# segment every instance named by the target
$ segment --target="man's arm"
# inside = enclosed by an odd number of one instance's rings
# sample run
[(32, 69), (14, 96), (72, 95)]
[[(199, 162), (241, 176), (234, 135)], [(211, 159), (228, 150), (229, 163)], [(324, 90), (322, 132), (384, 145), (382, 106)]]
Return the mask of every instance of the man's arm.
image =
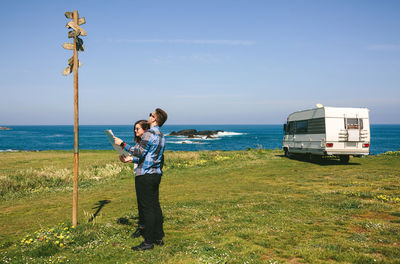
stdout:
[(141, 158), (143, 158), (148, 153), (151, 146), (151, 141), (152, 133), (150, 132), (145, 132), (142, 137), (140, 143), (137, 144), (133, 147), (126, 143), (124, 143), (123, 148), (126, 151), (130, 153), (134, 156), (140, 159)]
[[(120, 145), (123, 149), (131, 153), (132, 154), (134, 147), (132, 147), (128, 144), (126, 143), (121, 139), (114, 136), (114, 140), (116, 145)], [(139, 162), (139, 158), (134, 156), (126, 157), (122, 155), (120, 157), (121, 162), (125, 162), (124, 163), (128, 162), (137, 163)], [(124, 143), (123, 145), (121, 144)]]
[(115, 145), (122, 145), (120, 144), (124, 141), (123, 140), (119, 138), (114, 136), (113, 139), (114, 137), (114, 141)]
[(134, 163), (138, 163), (139, 159), (139, 158), (132, 156), (127, 157), (123, 155), (120, 155), (120, 158), (121, 162), (125, 163), (130, 162)]

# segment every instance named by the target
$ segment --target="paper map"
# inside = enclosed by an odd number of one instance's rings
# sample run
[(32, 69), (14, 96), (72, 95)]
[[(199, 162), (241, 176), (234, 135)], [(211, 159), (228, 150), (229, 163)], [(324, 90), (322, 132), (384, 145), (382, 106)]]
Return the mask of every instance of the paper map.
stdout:
[(112, 131), (113, 130), (105, 130), (105, 134), (106, 134), (110, 142), (115, 150), (116, 151), (121, 155), (123, 155), (127, 157), (131, 155), (127, 152), (128, 151), (123, 150), (120, 146), (115, 144), (114, 141), (114, 135)]

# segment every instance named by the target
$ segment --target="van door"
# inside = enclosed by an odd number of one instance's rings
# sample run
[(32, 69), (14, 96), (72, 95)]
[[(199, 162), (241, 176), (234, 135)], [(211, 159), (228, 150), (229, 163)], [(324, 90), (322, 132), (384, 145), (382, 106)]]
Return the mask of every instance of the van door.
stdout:
[(352, 142), (356, 142), (360, 141), (360, 131), (362, 128), (362, 119), (356, 118), (345, 118), (345, 129), (347, 130), (348, 138), (347, 136), (347, 141)]

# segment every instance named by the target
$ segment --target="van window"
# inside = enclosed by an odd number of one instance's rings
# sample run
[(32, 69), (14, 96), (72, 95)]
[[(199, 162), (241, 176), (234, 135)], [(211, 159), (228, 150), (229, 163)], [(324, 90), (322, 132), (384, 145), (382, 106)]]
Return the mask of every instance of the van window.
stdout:
[(345, 119), (345, 128), (348, 129), (363, 129), (363, 124), (362, 119), (356, 118), (349, 118)]
[(325, 118), (316, 118), (308, 120), (308, 134), (325, 134)]
[(290, 134), (294, 134), (295, 130), (295, 125), (294, 127), (295, 123), (296, 122), (292, 121), (288, 123), (288, 133)]
[(307, 133), (308, 129), (308, 121), (306, 120), (302, 120), (304, 121), (296, 121), (296, 134), (303, 134)]

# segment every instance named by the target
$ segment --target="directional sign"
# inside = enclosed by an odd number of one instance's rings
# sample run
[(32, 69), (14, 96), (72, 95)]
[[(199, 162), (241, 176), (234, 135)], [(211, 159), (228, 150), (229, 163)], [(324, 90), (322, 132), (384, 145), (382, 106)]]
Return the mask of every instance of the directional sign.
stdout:
[(79, 51), (84, 51), (84, 49), (83, 40), (81, 38), (77, 37), (76, 38), (76, 49)]
[(86, 23), (85, 18), (86, 17), (82, 17), (78, 19), (78, 25), (81, 25)]
[(73, 12), (65, 12), (65, 17), (71, 19), (73, 19)]
[[(72, 68), (73, 64), (73, 55), (68, 61), (68, 66), (69, 64)], [(78, 67), (82, 66), (82, 64), (78, 59)]]
[(65, 77), (66, 76), (70, 74), (71, 72), (72, 74), (72, 66), (69, 66), (63, 70), (62, 73)]
[(74, 49), (74, 45), (71, 43), (65, 43), (62, 45), (64, 49), (73, 50)]
[(79, 33), (83, 36), (87, 36), (87, 34), (85, 30), (83, 29), (73, 21), (69, 21), (66, 25), (67, 28), (71, 28), (75, 30), (80, 30), (81, 33)]
[(80, 30), (71, 30), (73, 31), (69, 31), (68, 34), (68, 38), (73, 38), (77, 37), (81, 34)]

